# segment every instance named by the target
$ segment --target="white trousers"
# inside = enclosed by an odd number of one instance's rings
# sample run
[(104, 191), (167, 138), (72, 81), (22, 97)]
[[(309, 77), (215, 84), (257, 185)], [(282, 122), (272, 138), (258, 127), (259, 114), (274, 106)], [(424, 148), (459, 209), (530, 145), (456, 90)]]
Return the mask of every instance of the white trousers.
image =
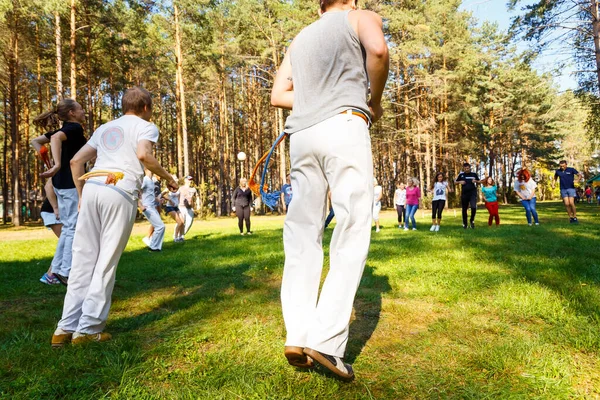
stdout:
[(160, 216), (160, 215), (155, 206), (147, 206), (145, 211), (143, 213), (144, 215), (154, 228), (153, 234), (151, 238), (149, 247), (154, 250), (161, 250), (164, 238), (165, 232), (165, 225)]
[(60, 221), (63, 225), (55, 253), (51, 265), (52, 273), (57, 273), (63, 276), (69, 277), (72, 263), (72, 250), (74, 235), (78, 218), (78, 206), (79, 200), (78, 193), (76, 188), (70, 189), (55, 189), (59, 208), (59, 215)]
[(185, 227), (184, 228), (184, 236), (189, 230), (193, 222), (194, 216), (194, 212), (192, 208), (188, 208), (184, 206), (180, 206), (179, 208), (182, 216), (184, 220)]
[(131, 233), (136, 214), (137, 203), (133, 196), (111, 185), (109, 186), (88, 180), (83, 189), (79, 218), (73, 244), (73, 265), (65, 298), (62, 317), (57, 327), (67, 331), (91, 334), (100, 332), (104, 329), (109, 312), (117, 265)]
[[(294, 196), (287, 213), (283, 233), (285, 260), (281, 292), (282, 309), (287, 333), (286, 346), (308, 347), (330, 355), (343, 357), (348, 339), (348, 329), (354, 300), (367, 258), (370, 243), (373, 197), (373, 166), (370, 137), (366, 124), (360, 117), (343, 114), (328, 119), (314, 126), (291, 135), (290, 148), (291, 170), (291, 183)], [(327, 198), (328, 186), (331, 191), (331, 200), (337, 221), (330, 245), (330, 267), (319, 297), (319, 288), (323, 264), (322, 238), (324, 222), (327, 212)]]

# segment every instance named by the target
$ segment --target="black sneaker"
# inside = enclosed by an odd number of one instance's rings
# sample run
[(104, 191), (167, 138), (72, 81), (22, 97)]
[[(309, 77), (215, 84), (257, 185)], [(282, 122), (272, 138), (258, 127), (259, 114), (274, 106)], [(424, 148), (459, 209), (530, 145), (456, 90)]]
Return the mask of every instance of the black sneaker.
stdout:
[(573, 221), (575, 224), (578, 224), (578, 219), (575, 217), (574, 216)]
[(575, 223), (575, 222), (574, 218), (570, 217), (569, 220), (570, 223)]
[(68, 286), (68, 277), (66, 277), (56, 273), (54, 273), (54, 275), (62, 285), (67, 286)]
[(466, 229), (468, 228), (467, 225), (463, 225), (463, 229), (467, 230)]
[(474, 222), (471, 222), (470, 224), (470, 228), (472, 229), (476, 229), (475, 228)]
[(325, 354), (315, 350), (308, 348), (304, 348), (304, 354), (305, 354), (335, 374), (336, 376), (345, 381), (352, 381), (354, 378), (354, 373), (351, 365), (343, 362), (342, 358)]

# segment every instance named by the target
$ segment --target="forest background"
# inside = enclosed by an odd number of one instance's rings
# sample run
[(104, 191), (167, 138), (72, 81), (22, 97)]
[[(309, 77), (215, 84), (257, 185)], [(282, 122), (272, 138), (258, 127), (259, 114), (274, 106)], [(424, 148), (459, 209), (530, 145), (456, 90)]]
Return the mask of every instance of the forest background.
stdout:
[[(270, 91), (276, 69), (295, 34), (317, 18), (318, 2), (309, 0), (0, 0), (0, 64), (0, 97), (3, 103), (0, 118), (0, 171), (2, 220), (17, 225), (37, 220), (44, 189), (39, 175), (43, 167), (29, 141), (44, 132), (31, 124), (36, 115), (54, 107), (62, 97), (76, 98), (87, 112), (86, 135), (91, 135), (98, 126), (121, 115), (119, 100), (125, 88), (141, 84), (154, 95), (154, 121), (162, 132), (156, 150), (160, 162), (180, 178), (192, 174), (199, 188), (202, 214), (221, 216), (230, 212), (232, 191), (282, 131), (287, 112), (270, 107)], [(595, 0), (509, 1), (508, 6), (519, 11), (508, 33), (489, 23), (478, 24), (469, 13), (461, 10), (459, 0), (375, 1), (359, 5), (377, 12), (384, 18), (384, 29), (390, 49), (390, 73), (384, 96), (384, 118), (371, 129), (375, 174), (384, 189), (383, 205), (391, 206), (395, 184), (417, 176), (423, 188), (429, 188), (437, 170), (443, 172), (452, 181), (467, 160), (481, 176), (495, 177), (504, 202), (512, 201), (512, 185), (516, 170), (524, 165), (534, 172), (541, 200), (558, 197), (550, 185), (558, 159), (565, 159), (588, 179), (600, 171), (598, 147), (598, 84), (600, 77), (598, 6)], [(550, 73), (538, 74), (531, 65), (544, 48), (557, 45), (571, 55), (577, 67), (578, 90), (560, 93)], [(288, 145), (281, 144), (267, 177), (271, 188), (280, 188), (289, 169)], [(516, 41), (529, 41), (528, 51), (518, 51)], [(249, 155), (244, 162), (237, 161), (236, 154), (242, 151)]]

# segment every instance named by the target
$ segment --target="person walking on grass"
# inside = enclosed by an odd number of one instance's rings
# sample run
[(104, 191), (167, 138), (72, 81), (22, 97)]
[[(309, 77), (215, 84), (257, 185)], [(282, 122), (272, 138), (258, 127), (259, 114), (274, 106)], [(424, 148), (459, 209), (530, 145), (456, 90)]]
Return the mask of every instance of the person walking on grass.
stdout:
[[(455, 183), (462, 185), (461, 198), (463, 228), (466, 229), (469, 227), (472, 229), (476, 228), (474, 223), (477, 207), (477, 183), (481, 183), (478, 174), (471, 171), (471, 165), (465, 162), (463, 165), (463, 171), (456, 178)], [(470, 206), (471, 212), (469, 226), (467, 223), (467, 211)]]
[(406, 185), (403, 183), (399, 183), (395, 192), (394, 197), (394, 204), (395, 204), (398, 216), (398, 228), (402, 228), (403, 226), (405, 212), (406, 200)]
[(535, 190), (537, 186), (536, 182), (531, 177), (530, 172), (526, 169), (521, 169), (517, 174), (517, 180), (514, 185), (514, 189), (524, 208), (525, 208), (527, 221), (530, 227), (532, 224), (532, 215), (535, 225), (539, 225), (538, 214), (536, 210), (536, 199)]
[(180, 197), (179, 202), (179, 206), (180, 214), (184, 223), (184, 229), (183, 227), (181, 238), (183, 239), (191, 227), (195, 216), (193, 206), (195, 197), (197, 196), (197, 190), (192, 186), (193, 180), (192, 176), (189, 175), (184, 178), (184, 185), (179, 188)]
[[(171, 176), (160, 165), (153, 155), (153, 145), (158, 139), (158, 128), (149, 121), (152, 115), (152, 105), (150, 93), (141, 87), (135, 87), (125, 91), (122, 100), (124, 116), (98, 127), (87, 144), (71, 159), (72, 177), (77, 187), (80, 209), (73, 245), (73, 266), (64, 302), (63, 313), (51, 342), (53, 347), (61, 347), (70, 342), (75, 345), (90, 342), (104, 342), (111, 339), (111, 335), (104, 331), (110, 308), (117, 266), (130, 236), (137, 212), (137, 201), (144, 174), (144, 167), (164, 178), (172, 189), (176, 190), (178, 186)], [(84, 175), (86, 162), (95, 159), (94, 167), (90, 173)]]
[[(274, 106), (293, 110), (286, 122), (285, 130), (290, 136), (291, 179), (294, 190), (294, 202), (301, 206), (289, 208), (284, 227), (285, 262), (281, 291), (282, 309), (287, 333), (284, 354), (290, 364), (299, 367), (311, 367), (314, 360), (344, 380), (353, 380), (355, 371), (343, 359), (348, 339), (348, 332), (354, 299), (364, 270), (370, 244), (373, 197), (373, 167), (369, 123), (379, 120), (383, 112), (381, 100), (389, 68), (389, 58), (381, 17), (370, 11), (357, 10), (357, 0), (320, 0), (320, 19), (301, 31), (291, 44), (276, 75), (270, 99)], [(319, 290), (323, 265), (322, 234), (328, 186), (331, 191), (337, 222), (330, 245), (330, 266), (320, 294)]]
[(53, 274), (64, 285), (68, 284), (72, 263), (72, 249), (74, 235), (78, 218), (78, 200), (76, 184), (73, 180), (70, 162), (76, 153), (85, 145), (86, 141), (82, 124), (85, 123), (86, 117), (81, 105), (72, 99), (62, 99), (56, 109), (40, 115), (34, 119), (34, 124), (41, 127), (57, 125), (59, 120), (63, 122), (61, 128), (38, 137), (31, 142), (34, 147), (39, 153), (46, 143), (51, 143), (51, 151), (54, 165), (39, 176), (46, 178), (52, 178), (52, 184), (57, 197), (59, 213), (62, 225), (61, 233), (51, 265)]
[(567, 166), (567, 161), (562, 159), (559, 163), (559, 169), (555, 171), (553, 186), (554, 189), (556, 180), (560, 178), (560, 194), (568, 214), (570, 223), (578, 223), (576, 211), (575, 199), (577, 195), (574, 183), (576, 178), (579, 179), (579, 173), (576, 169)]
[(161, 218), (160, 214), (157, 210), (157, 205), (159, 202), (158, 197), (155, 196), (155, 185), (152, 179), (153, 173), (149, 169), (145, 169), (145, 175), (142, 182), (141, 189), (141, 199), (138, 200), (139, 207), (142, 212), (153, 228), (152, 233), (150, 237), (144, 237), (142, 240), (149, 250), (154, 252), (161, 251), (165, 232), (165, 225)]
[(381, 209), (381, 202), (383, 189), (378, 183), (376, 178), (373, 178), (374, 185), (373, 194), (373, 220), (375, 221), (376, 229), (376, 233), (380, 232), (379, 216)]
[(250, 218), (252, 203), (252, 192), (248, 186), (246, 178), (240, 178), (239, 187), (236, 188), (232, 196), (232, 203), (233, 205), (232, 210), (235, 212), (238, 219), (238, 227), (241, 235), (244, 235), (243, 228), (244, 221), (246, 226), (246, 234), (252, 235)]
[(492, 226), (492, 223), (494, 220), (497, 227), (500, 223), (499, 212), (499, 207), (497, 199), (497, 187), (492, 177), (487, 177), (484, 181), (484, 185), (482, 188), (482, 193), (484, 197), (486, 209), (487, 209), (489, 213), (488, 226)]
[(447, 182), (443, 173), (439, 172), (435, 175), (434, 183), (431, 188), (431, 191), (433, 195), (432, 200), (432, 226), (429, 231), (439, 231), (442, 217), (442, 213), (445, 207), (447, 200), (447, 194), (452, 191)]
[(592, 203), (592, 191), (590, 187), (588, 186), (586, 186), (585, 191), (585, 196), (587, 200), (587, 203), (590, 204)]
[[(184, 235), (184, 218), (179, 207), (181, 195), (179, 189), (174, 189), (173, 187), (169, 187), (161, 193), (161, 197), (166, 201), (165, 208), (165, 213), (171, 217), (175, 221), (176, 225), (174, 230), (173, 239), (174, 243), (180, 243), (184, 242), (183, 233)], [(175, 181), (176, 177), (172, 176), (171, 179)]]
[(416, 225), (415, 215), (418, 209), (419, 205), (419, 200), (421, 196), (421, 192), (418, 186), (419, 182), (418, 179), (413, 177), (408, 179), (407, 183), (406, 194), (406, 202), (405, 221), (404, 230), (409, 230), (409, 221), (413, 222), (412, 223), (412, 230), (417, 230)]

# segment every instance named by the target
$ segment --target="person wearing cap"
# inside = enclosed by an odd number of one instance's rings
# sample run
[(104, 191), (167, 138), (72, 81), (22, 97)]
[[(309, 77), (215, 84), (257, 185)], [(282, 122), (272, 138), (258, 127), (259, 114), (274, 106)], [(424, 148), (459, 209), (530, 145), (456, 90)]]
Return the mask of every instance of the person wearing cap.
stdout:
[(197, 190), (191, 186), (193, 182), (193, 177), (189, 175), (184, 178), (184, 184), (179, 190), (180, 194), (179, 203), (179, 209), (182, 216), (184, 220), (183, 236), (188, 232), (192, 225), (194, 217), (194, 209), (193, 211), (194, 198), (197, 194)]

